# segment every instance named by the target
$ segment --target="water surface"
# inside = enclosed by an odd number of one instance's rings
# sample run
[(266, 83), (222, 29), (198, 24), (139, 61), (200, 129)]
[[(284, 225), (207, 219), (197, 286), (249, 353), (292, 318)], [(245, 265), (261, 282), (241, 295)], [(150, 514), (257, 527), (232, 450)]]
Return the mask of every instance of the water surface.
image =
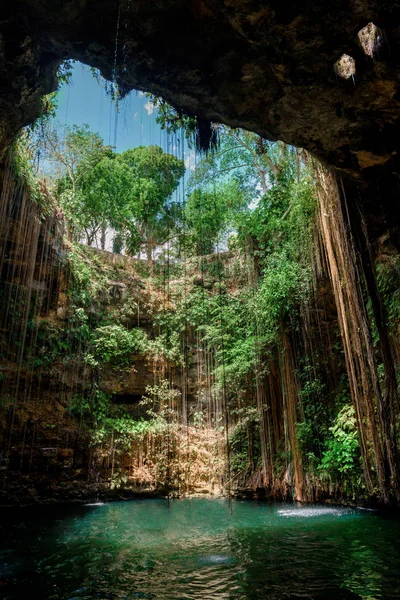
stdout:
[(400, 521), (369, 511), (321, 506), (269, 505), (247, 501), (191, 499), (187, 500), (148, 500), (102, 504), (95, 503), (73, 508), (20, 509), (16, 511), (2, 511), (0, 530), (0, 599), (40, 598), (52, 600), (105, 599), (220, 600), (299, 599), (400, 599)]

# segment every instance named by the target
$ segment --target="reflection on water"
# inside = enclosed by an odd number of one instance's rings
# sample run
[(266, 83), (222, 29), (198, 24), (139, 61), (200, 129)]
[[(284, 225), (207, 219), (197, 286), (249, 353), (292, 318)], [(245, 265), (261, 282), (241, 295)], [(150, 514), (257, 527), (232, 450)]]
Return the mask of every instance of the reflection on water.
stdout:
[(102, 599), (127, 600), (146, 598), (169, 600), (241, 600), (314, 598), (320, 600), (400, 598), (400, 522), (384, 518), (376, 513), (353, 509), (319, 506), (269, 505), (247, 502), (216, 500), (193, 499), (180, 501), (148, 500), (105, 504), (99, 503), (71, 509), (20, 510), (18, 514), (3, 511), (0, 533), (0, 599), (39, 598), (54, 600)]

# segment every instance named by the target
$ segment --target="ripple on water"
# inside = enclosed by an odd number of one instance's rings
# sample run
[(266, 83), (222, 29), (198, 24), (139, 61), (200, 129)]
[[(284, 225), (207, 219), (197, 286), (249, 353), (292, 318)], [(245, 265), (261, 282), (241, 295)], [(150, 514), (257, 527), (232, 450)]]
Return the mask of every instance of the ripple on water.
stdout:
[(299, 507), (280, 509), (277, 511), (278, 515), (285, 517), (308, 518), (326, 516), (330, 516), (339, 517), (351, 514), (354, 514), (354, 510), (350, 509), (330, 507)]
[(23, 598), (53, 598), (59, 600), (133, 600), (141, 598), (159, 600), (281, 600), (285, 599), (340, 600), (398, 598), (400, 563), (400, 521), (348, 507), (282, 504), (269, 506), (261, 503), (196, 499), (180, 501), (151, 500), (114, 503), (102, 503), (94, 499), (87, 503), (88, 510), (83, 506), (34, 512), (20, 511), (13, 518), (3, 513), (0, 535), (0, 598), (19, 600)]
[(209, 554), (211, 555), (207, 555), (199, 557), (198, 562), (199, 565), (224, 565), (231, 564), (235, 561), (232, 557), (225, 555), (213, 554)]

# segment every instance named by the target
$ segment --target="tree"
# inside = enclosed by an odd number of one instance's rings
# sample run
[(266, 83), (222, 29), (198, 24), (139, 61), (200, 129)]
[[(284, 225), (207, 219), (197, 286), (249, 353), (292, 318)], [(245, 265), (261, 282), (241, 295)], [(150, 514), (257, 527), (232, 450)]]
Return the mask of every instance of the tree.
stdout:
[(117, 233), (119, 245), (124, 238), (130, 252), (138, 252), (144, 244), (150, 259), (154, 248), (162, 239), (171, 206), (167, 206), (167, 202), (177, 187), (184, 170), (183, 161), (155, 146), (134, 148), (119, 155), (114, 153), (110, 146), (105, 146), (100, 136), (90, 131), (87, 125), (69, 127), (63, 135), (57, 128), (47, 130), (46, 147), (48, 161), (54, 165), (58, 178), (56, 182), (56, 194), (65, 213), (71, 234), (78, 239), (84, 234), (88, 245), (92, 245), (100, 232), (103, 249), (105, 244), (105, 234), (108, 227), (112, 227)]
[(63, 134), (60, 127), (48, 128), (45, 137), (46, 158), (55, 166), (56, 170), (61, 171), (61, 177), (59, 177), (59, 188), (62, 192), (65, 188), (70, 187), (75, 193), (81, 179), (104, 157), (109, 157), (113, 154), (110, 146), (105, 146), (101, 137), (97, 134), (90, 131), (88, 124), (81, 126), (74, 125), (66, 128)]
[(287, 161), (297, 151), (281, 142), (272, 143), (262, 138), (257, 134), (240, 129), (234, 129), (224, 126), (219, 126), (219, 134), (220, 144), (216, 150), (205, 155), (199, 163), (189, 182), (190, 188), (199, 185), (214, 185), (216, 181), (222, 181), (228, 178), (234, 178), (238, 185), (252, 195), (253, 202), (262, 195), (266, 193), (277, 180)]
[(187, 234), (189, 249), (197, 255), (209, 254), (213, 252), (217, 243), (224, 242), (228, 233), (233, 230), (236, 216), (241, 211), (247, 208), (249, 199), (234, 179), (217, 184), (214, 189), (205, 189), (197, 188), (189, 195), (184, 213), (187, 227)]
[[(80, 181), (78, 192), (73, 193), (74, 207), (74, 212), (72, 216), (85, 233), (88, 245), (93, 243), (99, 231), (101, 231), (103, 241), (102, 246), (104, 250), (105, 230), (110, 226), (120, 232), (130, 231), (132, 218), (130, 210), (134, 200), (135, 188), (133, 174), (127, 165), (120, 162), (113, 156), (103, 158), (91, 169), (86, 172)], [(64, 195), (64, 203), (66, 199)]]
[[(267, 197), (286, 171), (288, 165), (292, 165), (294, 155), (291, 149), (280, 142), (273, 144), (253, 133), (220, 125), (220, 145), (216, 150), (202, 157), (189, 181), (189, 190), (193, 190), (188, 199), (186, 214), (189, 231), (188, 235), (196, 252), (208, 253), (214, 249), (217, 239), (222, 239), (231, 231), (246, 231), (250, 236), (249, 225), (254, 209), (261, 200)], [(201, 242), (201, 251), (198, 243)]]
[(130, 236), (134, 234), (132, 227), (134, 225), (136, 232), (136, 239), (141, 239), (140, 246), (146, 246), (147, 256), (150, 260), (154, 249), (157, 244), (164, 243), (170, 220), (167, 215), (173, 211), (172, 203), (166, 204), (176, 189), (185, 170), (184, 162), (171, 154), (164, 153), (159, 146), (139, 147), (128, 150), (117, 157), (117, 162), (130, 168), (132, 180), (132, 191), (129, 202), (124, 204), (124, 213), (127, 219), (131, 223)]
[(79, 126), (75, 125), (62, 131), (60, 127), (47, 128), (44, 139), (44, 145), (47, 161), (52, 166), (56, 181), (56, 196), (64, 211), (69, 226), (70, 234), (74, 237), (79, 239), (84, 232), (88, 245), (92, 244), (99, 230), (104, 223), (104, 219), (100, 215), (104, 214), (105, 206), (102, 198), (87, 197), (84, 192), (84, 179), (88, 177), (102, 160), (113, 156), (111, 147), (105, 146), (101, 137), (97, 134), (90, 131), (88, 125)]

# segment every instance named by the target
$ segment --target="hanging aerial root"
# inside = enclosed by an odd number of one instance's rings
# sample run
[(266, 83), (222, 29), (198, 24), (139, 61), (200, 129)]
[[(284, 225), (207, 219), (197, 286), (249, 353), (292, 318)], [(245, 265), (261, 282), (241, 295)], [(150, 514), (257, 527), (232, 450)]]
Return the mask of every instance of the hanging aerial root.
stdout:
[(319, 208), (319, 226), (322, 243), (336, 304), (341, 335), (345, 353), (346, 365), (358, 428), (365, 481), (370, 495), (375, 491), (375, 476), (382, 499), (386, 502), (390, 500), (391, 486), (396, 477), (395, 463), (388, 449), (387, 437), (389, 433), (386, 426), (384, 413), (386, 406), (379, 378), (376, 354), (371, 333), (371, 325), (368, 316), (362, 288), (362, 273), (359, 267), (356, 253), (346, 213), (344, 212), (336, 177), (333, 173), (327, 171), (320, 165), (314, 165), (318, 186)]
[(214, 124), (209, 121), (197, 117), (196, 121), (195, 142), (196, 150), (199, 152), (206, 153), (214, 150), (218, 147), (219, 143), (219, 134), (218, 127)]

